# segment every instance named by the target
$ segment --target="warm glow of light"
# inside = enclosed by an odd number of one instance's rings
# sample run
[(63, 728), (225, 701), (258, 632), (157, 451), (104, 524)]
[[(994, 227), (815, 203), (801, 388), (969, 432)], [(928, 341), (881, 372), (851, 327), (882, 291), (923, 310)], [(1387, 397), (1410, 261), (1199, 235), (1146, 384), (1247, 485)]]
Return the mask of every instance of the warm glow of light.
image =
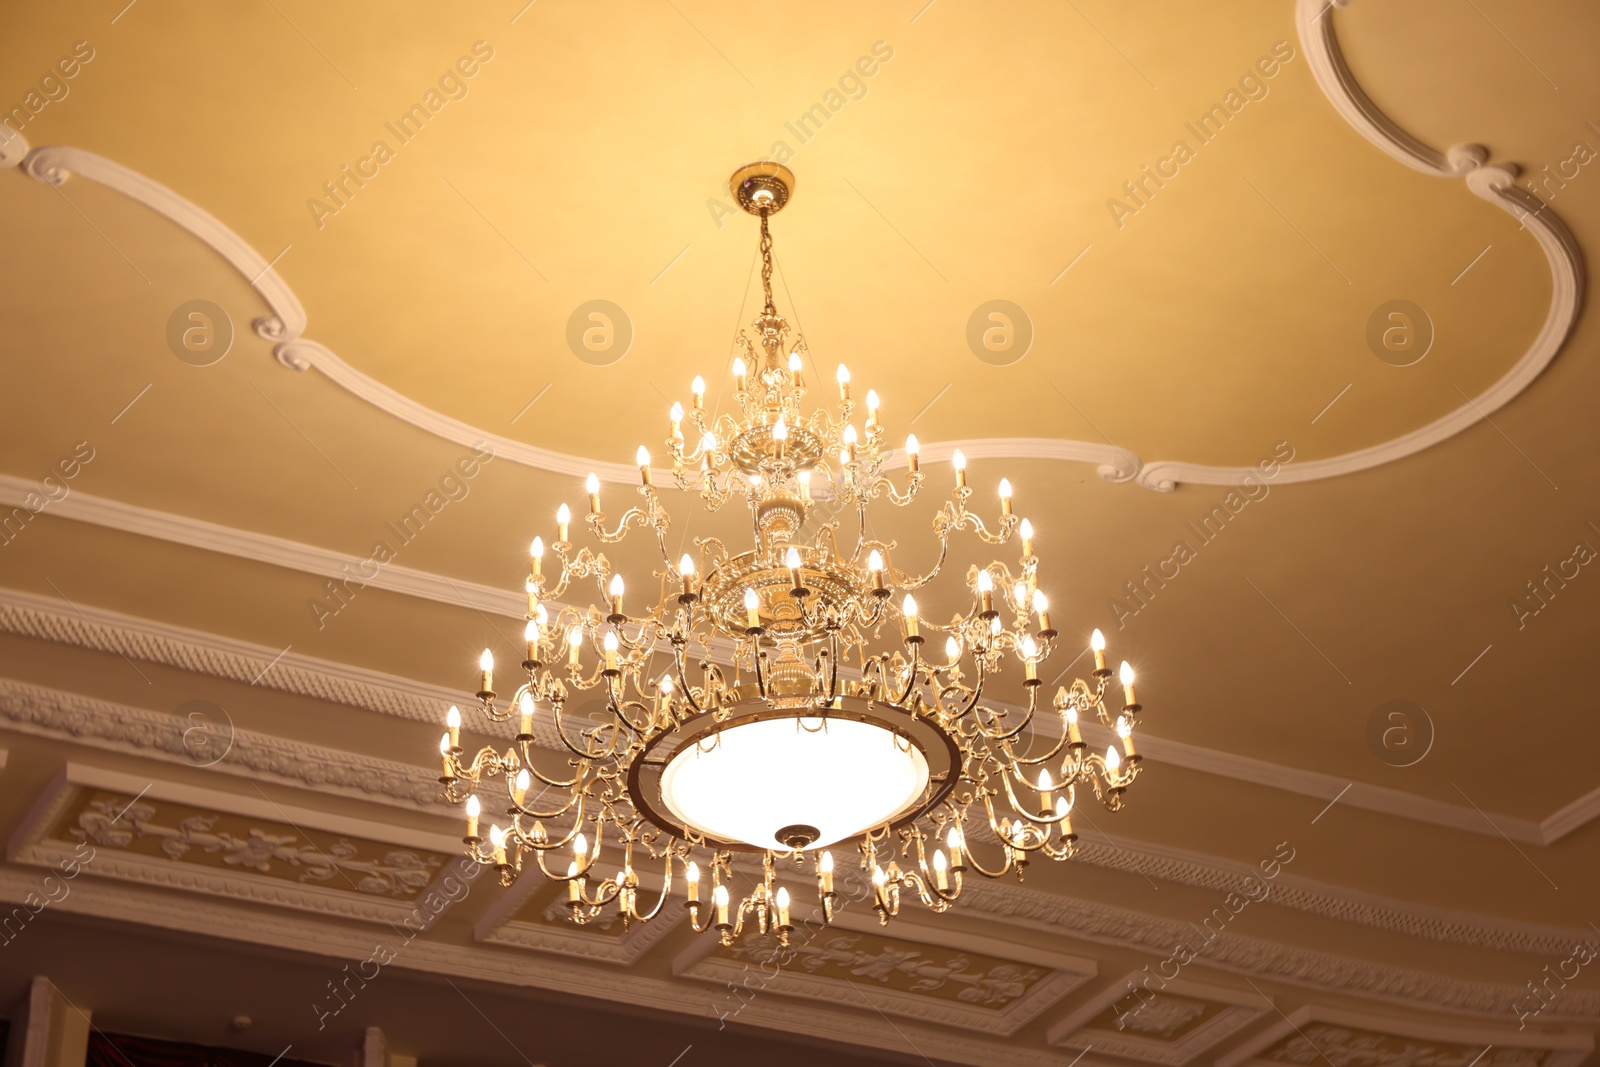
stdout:
[(957, 448), (953, 453), (951, 462), (954, 469), (958, 471), (962, 471), (966, 469), (967, 462), (963, 452)]
[(908, 454), (913, 455), (919, 454), (920, 450), (920, 445), (914, 433), (907, 436), (905, 449)]
[(1122, 661), (1120, 668), (1119, 679), (1123, 685), (1128, 685), (1134, 681), (1134, 670), (1127, 661)]
[(468, 797), (465, 807), (465, 811), (468, 816), (474, 818), (478, 817), (481, 813), (481, 804), (479, 798), (475, 793)]
[(669, 414), (670, 421), (677, 423), (682, 421), (683, 415), (683, 410), (680, 402), (674, 402), (671, 407)]
[(760, 600), (754, 588), (746, 588), (744, 595), (744, 604), (747, 610), (754, 610), (759, 608)]
[(713, 432), (708, 431), (703, 436), (701, 440), (701, 450), (707, 452), (714, 452), (717, 447), (717, 439)]
[(608, 632), (604, 635), (603, 642), (603, 648), (608, 653), (617, 651), (619, 646), (616, 634), (613, 632)]
[(1119, 716), (1116, 727), (1116, 731), (1119, 737), (1126, 739), (1131, 735), (1132, 729), (1131, 724), (1126, 716)]
[(914, 618), (917, 614), (917, 605), (913, 595), (907, 594), (904, 599), (902, 608), (903, 610), (903, 615), (909, 618)]
[(648, 467), (651, 462), (650, 454), (645, 446), (640, 445), (636, 451), (636, 464), (641, 467)]
[(1030, 660), (1038, 658), (1038, 647), (1033, 637), (1030, 635), (1023, 638), (1021, 645), (1021, 651), (1024, 658)]
[(843, 432), (842, 438), (846, 445), (855, 445), (858, 441), (858, 435), (854, 425), (846, 425)]
[(573, 626), (568, 633), (568, 643), (571, 645), (578, 645), (582, 641), (583, 631), (581, 626)]
[(869, 389), (866, 396), (866, 405), (869, 411), (875, 413), (878, 409), (880, 405), (878, 394), (873, 390)]
[(534, 711), (534, 701), (531, 693), (525, 690), (521, 695), (519, 699), (519, 712), (525, 715), (531, 716)]
[(613, 575), (609, 587), (610, 594), (614, 597), (623, 595), (624, 589), (624, 584), (622, 576), (618, 573)]
[(850, 375), (846, 366), (842, 363), (838, 365), (836, 373), (836, 379), (839, 384), (847, 384), (850, 380)]
[(884, 564), (883, 558), (878, 550), (874, 549), (869, 553), (868, 562), (868, 566), (869, 572), (875, 572), (883, 570)]
[(492, 846), (498, 849), (504, 847), (506, 838), (506, 833), (499, 825), (492, 825), (490, 829), (489, 836)]
[(692, 576), (695, 570), (695, 565), (690, 555), (684, 554), (681, 559), (679, 565), (680, 575), (685, 577)]
[(447, 726), (453, 729), (458, 729), (462, 723), (462, 717), (458, 707), (452, 706), (448, 709), (446, 720)]
[(773, 439), (779, 441), (786, 441), (788, 434), (787, 428), (783, 419), (780, 417), (773, 426), (771, 431)]
[(585, 856), (587, 852), (587, 841), (585, 833), (578, 833), (574, 840), (574, 853), (581, 858)]
[(537, 642), (539, 635), (539, 622), (535, 619), (529, 619), (525, 626), (525, 642), (530, 644)]
[(702, 376), (696, 375), (693, 380), (691, 388), (692, 393), (698, 396), (703, 396), (706, 390), (705, 382)]
[(1052, 776), (1047, 768), (1042, 768), (1039, 775), (1038, 784), (1038, 788), (1040, 792), (1048, 792), (1054, 790), (1054, 784)]
[(742, 377), (746, 375), (747, 371), (747, 367), (742, 357), (736, 357), (732, 366), (732, 372), (737, 377)]
[(881, 866), (874, 865), (872, 879), (875, 884), (881, 887), (887, 883), (888, 878), (887, 874)]
[(578, 875), (578, 863), (574, 861), (569, 864), (567, 875), (569, 879), (576, 878)]
[(823, 851), (821, 855), (820, 866), (820, 870), (825, 873), (831, 873), (834, 868), (834, 863), (831, 852)]
[(824, 848), (892, 820), (920, 798), (929, 781), (929, 765), (918, 747), (906, 748), (893, 731), (871, 723), (829, 718), (827, 730), (807, 731), (799, 718), (768, 718), (722, 729), (712, 747), (688, 744), (671, 757), (662, 773), (660, 788), (665, 806), (687, 827), (718, 839), (786, 852), (791, 848), (776, 839), (778, 830), (798, 823), (813, 826), (820, 832), (812, 847)]
[(541, 537), (535, 537), (532, 541), (530, 547), (530, 556), (535, 559), (542, 559), (544, 552), (544, 545)]
[(941, 872), (946, 871), (948, 863), (943, 850), (936, 849), (933, 855), (932, 863), (936, 871)]
[(490, 650), (486, 648), (480, 656), (479, 664), (481, 670), (487, 671), (492, 670), (494, 663), (494, 658)]
[(727, 889), (724, 885), (719, 885), (714, 888), (713, 897), (716, 907), (723, 908), (727, 907), (729, 900), (729, 894)]
[(947, 659), (954, 661), (960, 657), (961, 652), (961, 648), (960, 644), (954, 636), (949, 636), (946, 641), (945, 650)]
[(999, 485), (999, 497), (1003, 500), (1011, 498), (1012, 494), (1012, 486), (1008, 479), (1002, 478)]
[(587, 476), (586, 483), (586, 491), (591, 495), (598, 494), (600, 486), (599, 480), (596, 474), (591, 473)]
[(1078, 714), (1075, 706), (1069, 703), (1065, 708), (1063, 713), (1066, 720), (1069, 724), (1076, 724), (1078, 721)]
[(564, 503), (557, 508), (557, 520), (559, 524), (565, 525), (570, 523), (571, 514), (569, 506)]
[(786, 887), (779, 886), (774, 897), (778, 908), (783, 909), (789, 908), (790, 904), (790, 896)]
[(539, 624), (541, 628), (547, 624), (548, 620), (548, 612), (542, 603), (537, 606), (535, 613), (535, 621)]
[(990, 573), (986, 570), (980, 570), (976, 579), (976, 587), (979, 592), (992, 592), (993, 588), (993, 581)]
[(1021, 518), (1018, 529), (1020, 536), (1025, 540), (1031, 540), (1033, 537), (1033, 527), (1029, 518)]
[(674, 688), (674, 683), (671, 675), (665, 674), (660, 678), (659, 687), (662, 693), (670, 696)]
[(791, 352), (788, 358), (788, 369), (794, 373), (799, 373), (802, 369), (802, 362), (798, 352)]
[(522, 792), (526, 792), (531, 787), (531, 777), (527, 769), (523, 768), (518, 773), (515, 780), (516, 789)]
[(1019, 607), (1025, 608), (1029, 602), (1027, 585), (1025, 581), (1018, 581), (1013, 588), (1013, 598)]
[(958, 828), (952, 825), (949, 830), (947, 836), (947, 846), (953, 850), (959, 849), (962, 845), (962, 840), (960, 832)]
[(1065, 795), (1058, 797), (1055, 810), (1057, 821), (1066, 818), (1070, 811), (1071, 805)]
[(1048, 599), (1042, 591), (1036, 589), (1033, 594), (1032, 601), (1032, 607), (1035, 612), (1043, 612), (1048, 610)]
[(1104, 651), (1106, 647), (1106, 642), (1102, 631), (1097, 628), (1092, 632), (1090, 643), (1091, 647), (1094, 651)]
[(700, 876), (700, 870), (696, 862), (690, 861), (687, 868), (686, 874), (686, 878), (689, 883), (698, 883)]
[(1115, 773), (1120, 767), (1122, 761), (1120, 755), (1114, 746), (1108, 746), (1105, 756), (1105, 763), (1108, 770)]
[(439, 747), (440, 755), (448, 755), (451, 749), (449, 734), (447, 733), (441, 736), (441, 741)]
[(795, 547), (790, 546), (787, 551), (785, 558), (785, 566), (791, 570), (799, 570), (802, 565), (802, 560), (798, 551)]

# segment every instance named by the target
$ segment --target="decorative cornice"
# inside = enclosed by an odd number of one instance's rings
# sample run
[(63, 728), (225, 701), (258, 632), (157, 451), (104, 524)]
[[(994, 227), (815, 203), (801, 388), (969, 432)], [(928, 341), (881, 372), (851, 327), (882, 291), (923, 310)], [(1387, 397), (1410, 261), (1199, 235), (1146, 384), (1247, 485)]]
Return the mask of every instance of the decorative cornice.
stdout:
[(1171, 980), (1156, 998), (1172, 996), (1224, 1005), (1223, 1010), (1173, 1041), (1141, 1035), (1137, 1030), (1126, 1029), (1115, 1031), (1088, 1025), (1113, 1004), (1128, 997), (1134, 983), (1144, 975), (1137, 971), (1111, 984), (1054, 1025), (1047, 1034), (1047, 1042), (1069, 1048), (1098, 1048), (1102, 1054), (1122, 1056), (1167, 1067), (1180, 1067), (1213, 1048), (1276, 1006), (1256, 993), (1184, 980)]
[[(226, 754), (207, 769), (234, 775), (419, 810), (442, 811), (437, 779), (425, 768), (334, 750), (236, 728)], [(175, 716), (8, 679), (0, 679), (0, 728), (188, 766), (196, 766), (193, 750), (186, 744), (186, 732), (194, 724)]]
[[(1582, 282), (1582, 256), (1569, 230), (1545, 204), (1514, 185), (1510, 168), (1482, 166), (1487, 153), (1468, 145), (1441, 155), (1401, 129), (1378, 110), (1356, 84), (1337, 46), (1327, 0), (1298, 0), (1297, 21), (1316, 78), (1336, 109), (1366, 137), (1416, 170), (1450, 176), (1465, 175), (1473, 192), (1518, 217), (1544, 249), (1552, 275), (1552, 301), (1542, 330), (1517, 363), (1484, 394), (1428, 425), (1388, 441), (1339, 456), (1299, 462), (1282, 470), (1281, 481), (1303, 482), (1352, 473), (1404, 458), (1451, 437), (1493, 413), (1526, 388), (1555, 356), (1576, 319)], [(300, 372), (314, 368), (334, 384), (390, 415), (437, 437), (471, 447), (488, 443), (499, 457), (543, 471), (581, 477), (592, 471), (607, 483), (632, 484), (638, 476), (634, 466), (559, 453), (485, 431), (414, 401), (346, 363), (326, 346), (303, 336), (308, 321), (303, 307), (269, 262), (220, 221), (168, 187), (95, 153), (67, 146), (41, 146), (22, 157), (22, 170), (37, 181), (59, 186), (74, 175), (95, 181), (150, 207), (214, 248), (260, 291), (272, 313), (253, 320), (256, 334), (275, 343), (274, 356), (283, 366)], [(1145, 464), (1132, 451), (1103, 443), (1051, 438), (985, 438), (924, 445), (926, 460), (942, 459), (959, 447), (972, 458), (1047, 459), (1091, 463), (1101, 478), (1167, 492), (1184, 482), (1239, 486), (1256, 468), (1159, 461)], [(896, 452), (885, 464), (889, 469), (905, 464), (905, 455)], [(0, 153), (0, 166), (16, 165), (16, 152)]]
[[(1396, 966), (1294, 948), (1224, 932), (1198, 952), (1194, 962), (1202, 967), (1265, 978), (1328, 993), (1351, 995), (1405, 1007), (1488, 1017), (1502, 1016), (1525, 991), (1517, 987), (1469, 981)], [(1200, 941), (1196, 926), (1116, 907), (972, 879), (966, 885), (962, 901), (986, 916), (1040, 931), (1169, 956), (1177, 945)], [(1550, 1016), (1551, 1021), (1594, 1021), (1600, 1018), (1600, 994), (1567, 991), (1562, 994), (1560, 1019)]]

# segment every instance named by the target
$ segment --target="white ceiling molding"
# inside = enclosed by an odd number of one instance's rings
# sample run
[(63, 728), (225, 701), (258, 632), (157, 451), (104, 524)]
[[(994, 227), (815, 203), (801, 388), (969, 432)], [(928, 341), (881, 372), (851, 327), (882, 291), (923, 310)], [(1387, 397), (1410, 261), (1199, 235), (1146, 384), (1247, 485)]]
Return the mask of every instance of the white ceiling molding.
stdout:
[[(0, 587), (0, 631), (106, 652), (117, 652), (153, 662), (424, 722), (440, 723), (443, 708), (463, 702), (462, 692), (360, 668), (268, 647), (88, 606), (71, 606), (54, 599)], [(1140, 744), (1147, 759), (1403, 819), (1542, 846), (1551, 844), (1600, 815), (1600, 788), (1576, 799), (1542, 822), (1492, 812), (1488, 819), (1474, 808), (1149, 735)], [(314, 546), (165, 513), (76, 492), (52, 509), (60, 516), (318, 575), (331, 575), (354, 558)], [(373, 587), (458, 606), (477, 600), (476, 609), (521, 621), (525, 600), (510, 592), (395, 565), (384, 568), (370, 583)], [(0, 505), (19, 501), (31, 483), (0, 474)], [(539, 718), (535, 729), (545, 747), (557, 748), (549, 719)], [(508, 737), (509, 725), (493, 728), (478, 723), (484, 733)], [(1106, 742), (1093, 725), (1085, 730), (1095, 744)]]
[(421, 767), (340, 751), (235, 728), (225, 752), (214, 764), (198, 760), (187, 735), (196, 724), (179, 716), (0, 678), (0, 728), (165, 762), (203, 768), (252, 779), (435, 813), (449, 811), (437, 798), (439, 783), (433, 773)]
[[(1552, 278), (1551, 303), (1540, 332), (1513, 367), (1481, 395), (1432, 423), (1385, 442), (1339, 456), (1302, 461), (1284, 467), (1277, 478), (1284, 482), (1305, 482), (1357, 472), (1413, 455), (1478, 423), (1527, 388), (1556, 355), (1579, 314), (1583, 272), (1581, 251), (1566, 225), (1538, 198), (1514, 185), (1515, 170), (1503, 165), (1486, 166), (1487, 152), (1479, 146), (1458, 146), (1445, 155), (1429, 148), (1384, 116), (1357, 85), (1340, 52), (1326, 0), (1297, 0), (1297, 25), (1318, 82), (1338, 111), (1372, 142), (1413, 168), (1441, 176), (1464, 176), (1472, 192), (1516, 216), (1545, 252)], [(610, 484), (633, 484), (638, 477), (635, 465), (601, 461), (548, 450), (477, 428), (412, 400), (346, 363), (324, 345), (302, 335), (308, 320), (298, 299), (262, 256), (216, 218), (173, 190), (100, 155), (69, 146), (42, 146), (21, 157), (22, 170), (38, 181), (59, 186), (74, 174), (116, 190), (158, 212), (215, 249), (259, 291), (272, 313), (252, 322), (257, 335), (274, 342), (274, 355), (283, 366), (299, 371), (315, 368), (338, 387), (423, 431), (470, 448), (488, 443), (499, 457), (546, 472), (582, 477), (592, 472)], [(1254, 466), (1215, 466), (1176, 461), (1142, 462), (1134, 452), (1106, 443), (1050, 438), (987, 438), (927, 443), (922, 453), (929, 462), (944, 460), (959, 447), (972, 459), (1049, 459), (1093, 464), (1100, 478), (1170, 493), (1183, 483), (1238, 485), (1258, 471)], [(896, 450), (885, 462), (889, 469), (905, 465), (905, 454)], [(0, 163), (16, 165), (18, 145)], [(669, 472), (662, 470), (662, 484), (669, 484)]]
[(1130, 1012), (1136, 1018), (1150, 1007), (1179, 998), (1225, 1005), (1220, 1012), (1172, 1040), (1142, 1033), (1136, 1023), (1116, 1031), (1089, 1025), (1111, 1005), (1127, 998), (1144, 973), (1136, 971), (1117, 981), (1051, 1028), (1046, 1038), (1051, 1044), (1072, 1048), (1098, 1048), (1102, 1054), (1121, 1056), (1166, 1067), (1181, 1067), (1253, 1022), (1276, 1006), (1256, 993), (1178, 979), (1166, 983), (1150, 1002)]
[[(1447, 1062), (1438, 1049), (1423, 1042), (1475, 1047), (1480, 1043), (1511, 1055), (1503, 1061), (1492, 1057), (1490, 1062), (1537, 1062), (1542, 1067), (1578, 1067), (1595, 1047), (1590, 1034), (1569, 1034), (1513, 1029), (1509, 1026), (1467, 1028), (1406, 1021), (1309, 1004), (1282, 1019), (1216, 1060), (1217, 1067), (1237, 1067), (1249, 1063), (1280, 1065), (1285, 1061), (1257, 1059), (1257, 1055), (1292, 1034), (1300, 1037), (1330, 1063), (1337, 1061), (1342, 1063), (1375, 1062), (1380, 1056), (1362, 1035), (1347, 1032), (1353, 1030), (1407, 1038), (1407, 1053), (1396, 1057), (1396, 1061), (1439, 1064)], [(1329, 1023), (1341, 1031), (1339, 1048), (1326, 1042), (1320, 1048), (1303, 1031), (1313, 1023)], [(1543, 1058), (1518, 1059), (1517, 1051), (1545, 1052)]]
[[(1413, 904), (1314, 881), (1284, 872), (1274, 883), (1266, 903), (1332, 920), (1439, 942), (1538, 955), (1565, 952), (1585, 932), (1530, 924)], [(438, 782), (429, 769), (237, 729), (223, 758), (204, 769), (325, 793), (333, 793), (397, 807), (443, 814), (448, 808), (438, 800)], [(188, 766), (198, 765), (184, 740), (188, 721), (173, 715), (0, 677), (0, 728)], [(1086, 836), (1074, 861), (1224, 894), (1242, 891), (1253, 868), (1229, 860), (1142, 842)], [(543, 882), (533, 879), (519, 882), (477, 925), (476, 936), (481, 940), (627, 963), (656, 940), (653, 932), (633, 951), (632, 942), (618, 950), (590, 943), (592, 937), (513, 922), (514, 917)], [(0, 603), (0, 622), (15, 609)], [(651, 923), (642, 930), (665, 930), (667, 923)]]
[[(409, 872), (425, 873), (424, 860), (410, 849), (449, 856), (455, 851), (455, 839), (390, 823), (356, 819), (280, 804), (261, 798), (139, 777), (70, 762), (53, 779), (11, 839), (6, 856), (10, 862), (41, 867), (64, 867), (77, 853), (73, 843), (49, 836), (54, 825), (85, 790), (105, 790), (134, 798), (127, 804), (128, 821), (124, 828), (97, 834), (91, 825), (76, 835), (92, 845), (92, 861), (79, 860), (93, 876), (375, 923), (405, 922), (450, 868), (442, 860), (426, 882), (403, 898), (374, 888), (348, 892), (330, 879), (333, 873), (360, 876), (370, 861), (353, 862), (355, 854), (342, 860), (305, 840), (330, 877), (318, 881), (310, 865), (273, 855), (272, 837), (258, 830), (232, 844), (185, 818), (165, 842), (179, 847), (166, 858), (125, 851), (108, 836), (144, 837), (158, 800), (204, 811), (240, 816), (276, 826), (305, 827), (375, 843), (401, 846), (380, 861)], [(200, 851), (228, 853), (224, 868), (181, 861), (177, 856)], [(307, 873), (295, 881), (257, 873), (273, 862), (291, 870), (303, 867)], [(386, 876), (373, 876), (375, 886), (389, 881)]]

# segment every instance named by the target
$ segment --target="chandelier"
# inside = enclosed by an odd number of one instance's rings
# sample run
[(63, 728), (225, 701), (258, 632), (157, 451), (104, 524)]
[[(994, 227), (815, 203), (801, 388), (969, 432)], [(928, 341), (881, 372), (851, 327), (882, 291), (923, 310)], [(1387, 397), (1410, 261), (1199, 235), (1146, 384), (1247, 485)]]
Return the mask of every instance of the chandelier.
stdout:
[[(741, 208), (759, 218), (763, 307), (732, 366), (736, 415), (707, 410), (704, 379), (694, 378), (689, 409), (673, 403), (666, 446), (674, 484), (712, 513), (735, 501), (749, 510), (749, 540), (742, 546), (703, 536), (676, 562), (667, 548), (668, 518), (646, 448), (638, 448), (638, 502), (612, 523), (602, 508), (600, 482), (589, 474), (587, 532), (599, 544), (616, 544), (637, 528), (658, 562), (639, 601), (604, 552), (572, 545), (570, 508), (558, 508), (555, 541), (532, 540), (522, 681), (508, 702), (498, 703), (491, 652), (482, 653), (478, 703), (490, 722), (518, 722), (512, 748), (485, 748), (465, 763), (459, 710), (451, 707), (441, 744), (443, 799), (465, 805), (467, 854), (510, 886), (527, 866), (565, 887), (570, 918), (583, 925), (617, 909), (624, 924), (657, 918), (680, 876), (691, 924), (730, 945), (749, 927), (787, 944), (797, 906), (779, 872), (788, 870), (827, 925), (838, 906), (832, 849), (854, 849), (882, 924), (898, 913), (903, 891), (942, 913), (961, 895), (964, 877), (1018, 875), (1035, 855), (1063, 861), (1074, 853), (1073, 804), (1082, 784), (1113, 812), (1141, 767), (1131, 734), (1138, 711), (1131, 667), (1121, 664), (1122, 706), (1114, 716), (1104, 700), (1110, 678), (1102, 634), (1094, 630), (1092, 681), (1075, 680), (1041, 705), (1041, 666), (1057, 648), (1028, 520), (1015, 515), (1010, 484), (1002, 479), (992, 526), (972, 510), (964, 456), (953, 453), (951, 492), (932, 519), (932, 565), (922, 574), (897, 564), (910, 553), (867, 535), (869, 506), (909, 506), (925, 485), (916, 438), (906, 439), (904, 479), (890, 478), (877, 394), (868, 390), (861, 422), (845, 366), (837, 368), (837, 407), (805, 413), (807, 351), (773, 305), (770, 218), (792, 198), (795, 177), (783, 166), (762, 162), (738, 170), (729, 183)], [(965, 607), (942, 624), (920, 613), (915, 596), (945, 571), (957, 535), (1011, 551), (1011, 559), (970, 566), (957, 593)], [(1103, 753), (1088, 749), (1079, 722), (1091, 714), (1117, 735)], [(548, 712), (563, 765), (535, 744), (534, 717)], [(740, 900), (733, 897), (736, 855), (761, 860)], [(604, 701), (598, 716), (576, 715), (568, 703), (587, 691)], [(587, 585), (598, 599), (584, 610), (561, 601)], [(1014, 703), (990, 703), (1006, 682)]]

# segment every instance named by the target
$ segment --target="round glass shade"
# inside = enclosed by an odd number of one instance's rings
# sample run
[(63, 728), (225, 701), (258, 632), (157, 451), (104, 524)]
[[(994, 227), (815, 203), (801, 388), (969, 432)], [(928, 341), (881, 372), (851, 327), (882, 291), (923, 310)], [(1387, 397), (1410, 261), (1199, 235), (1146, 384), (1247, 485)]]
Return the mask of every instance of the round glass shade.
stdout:
[(849, 719), (772, 718), (731, 727), (699, 743), (688, 745), (669, 760), (661, 777), (663, 803), (685, 825), (716, 838), (776, 850), (789, 848), (774, 836), (780, 829), (798, 824), (814, 827), (820, 834), (808, 847), (823, 848), (889, 821), (920, 799), (929, 782), (929, 767), (922, 752), (887, 728)]

